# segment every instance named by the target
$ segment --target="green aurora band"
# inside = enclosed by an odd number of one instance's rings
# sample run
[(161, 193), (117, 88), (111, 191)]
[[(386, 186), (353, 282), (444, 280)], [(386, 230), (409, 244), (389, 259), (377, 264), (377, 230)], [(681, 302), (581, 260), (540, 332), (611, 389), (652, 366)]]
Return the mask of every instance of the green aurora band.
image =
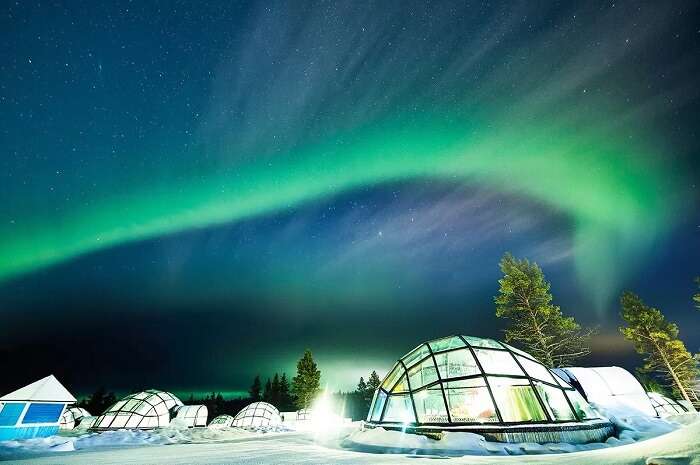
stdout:
[(124, 193), (105, 196), (69, 213), (4, 227), (0, 231), (0, 281), (34, 271), (104, 248), (194, 228), (201, 228), (263, 215), (360, 187), (398, 181), (427, 178), (481, 184), (498, 190), (529, 196), (571, 217), (573, 228), (577, 275), (602, 309), (621, 278), (620, 266), (646, 250), (664, 231), (672, 208), (671, 174), (648, 152), (611, 135), (609, 131), (574, 130), (561, 123), (476, 124), (466, 118), (432, 114), (419, 118), (400, 118), (304, 147), (270, 161), (248, 161), (227, 172), (217, 171), (205, 177), (171, 182), (159, 178), (150, 185), (131, 185)]

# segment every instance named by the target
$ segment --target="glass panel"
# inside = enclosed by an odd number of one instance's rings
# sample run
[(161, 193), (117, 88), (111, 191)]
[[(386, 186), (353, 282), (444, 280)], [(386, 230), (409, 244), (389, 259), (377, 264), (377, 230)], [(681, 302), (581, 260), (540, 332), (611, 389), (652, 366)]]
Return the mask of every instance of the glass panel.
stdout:
[(575, 420), (576, 418), (562, 390), (558, 388), (552, 387), (535, 381), (536, 388), (543, 402), (551, 417), (557, 420)]
[(464, 339), (472, 346), (501, 349), (505, 349), (503, 345), (496, 341), (491, 339), (481, 338), (469, 336), (464, 336)]
[(394, 393), (404, 393), (409, 392), (409, 388), (406, 375), (405, 375), (401, 377), (401, 378), (394, 388), (391, 392)]
[(573, 387), (560, 376), (555, 372), (552, 372), (552, 375), (553, 373), (555, 379), (560, 386), (571, 389)]
[[(491, 398), (482, 377), (474, 379), (446, 383), (445, 393), (447, 398), (448, 406), (451, 417), (452, 423), (488, 423), (497, 422), (498, 418)], [(471, 384), (475, 386), (468, 386)]]
[(428, 355), (430, 352), (426, 344), (422, 344), (415, 349), (403, 358), (402, 360), (407, 368), (411, 368), (414, 364), (418, 362)]
[(111, 427), (114, 428), (122, 428), (126, 426), (128, 419), (131, 417), (128, 415), (117, 415), (114, 421), (112, 422)]
[(577, 414), (580, 419), (585, 419), (598, 418), (598, 416), (595, 412), (590, 406), (583, 398), (578, 391), (574, 390), (566, 390), (565, 392), (574, 407)]
[(436, 354), (435, 357), (441, 378), (444, 379), (480, 374), (478, 367), (471, 353), (468, 349), (464, 349), (444, 353)]
[(375, 398), (372, 409), (371, 410), (371, 414), (370, 421), (379, 421), (387, 396), (383, 391), (377, 391), (378, 393)]
[(120, 410), (122, 406), (126, 403), (126, 400), (121, 400), (112, 405), (113, 406), (109, 408), (108, 411), (112, 412)]
[(419, 391), (413, 395), (413, 400), (415, 405), (419, 423), (448, 423), (448, 417), (440, 385)]
[(437, 370), (431, 356), (428, 359), (410, 369), (408, 374), (411, 387), (412, 390), (416, 390), (422, 387), (438, 380)]
[(383, 421), (390, 422), (410, 423), (415, 422), (414, 412), (412, 408), (410, 396), (408, 395), (393, 395), (389, 397), (388, 402), (384, 416)]
[(518, 355), (516, 357), (521, 364), (528, 375), (532, 378), (538, 379), (553, 384), (557, 384), (551, 373), (547, 368), (540, 364)]
[(485, 373), (494, 374), (525, 375), (518, 365), (513, 357), (509, 352), (503, 351), (498, 351), (483, 349), (474, 349)]
[(109, 427), (109, 425), (113, 419), (115, 415), (114, 413), (109, 413), (111, 414), (105, 414), (100, 421), (99, 425), (97, 426), (102, 427)]
[(438, 352), (442, 351), (456, 348), (465, 347), (465, 345), (461, 338), (456, 336), (452, 337), (448, 337), (437, 340), (429, 343), (430, 347), (433, 352)]
[(128, 411), (133, 411), (137, 410), (136, 407), (141, 404), (141, 401), (137, 399), (131, 399), (125, 403), (121, 409), (121, 410)]
[(488, 379), (495, 399), (504, 422), (544, 421), (546, 417), (538, 400), (534, 391), (526, 379), (503, 378), (497, 377), (489, 377)]
[(404, 369), (401, 365), (397, 363), (390, 373), (385, 379), (382, 386), (385, 390), (390, 391), (393, 386), (404, 373)]

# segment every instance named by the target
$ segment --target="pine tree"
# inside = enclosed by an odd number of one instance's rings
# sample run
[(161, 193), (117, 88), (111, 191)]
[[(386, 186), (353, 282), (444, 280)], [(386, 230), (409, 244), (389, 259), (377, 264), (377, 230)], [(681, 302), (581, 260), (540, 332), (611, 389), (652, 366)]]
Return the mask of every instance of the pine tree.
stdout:
[(699, 401), (698, 394), (694, 390), (694, 383), (698, 375), (698, 370), (695, 359), (685, 347), (684, 343), (678, 338), (678, 326), (667, 321), (661, 311), (655, 308), (647, 306), (640, 297), (630, 292), (624, 292), (621, 298), (621, 315), (627, 326), (619, 328), (625, 338), (633, 342), (636, 351), (644, 356), (644, 363), (643, 371), (649, 373), (657, 373), (669, 384), (673, 392), (687, 401), (697, 405)]
[(260, 377), (261, 376), (257, 375), (254, 379), (253, 383), (249, 389), (249, 393), (251, 398), (253, 402), (256, 402), (261, 400), (261, 384)]
[(78, 403), (78, 406), (84, 408), (94, 415), (99, 415), (118, 401), (113, 392), (107, 392), (104, 387), (99, 387), (89, 398), (85, 399)]
[(268, 378), (265, 384), (264, 390), (263, 393), (263, 400), (266, 402), (271, 403), (272, 401), (272, 389), (271, 380)]
[(290, 391), (290, 385), (286, 373), (283, 373), (280, 379), (280, 386), (279, 390), (280, 400), (280, 411), (289, 411), (294, 409), (295, 402)]
[(376, 372), (377, 371), (372, 371), (369, 378), (367, 383), (367, 387), (370, 392), (370, 395), (373, 395), (375, 390), (379, 388), (381, 381), (379, 377)]
[(280, 387), (280, 383), (279, 374), (275, 373), (272, 380), (271, 387), (270, 403), (274, 405), (279, 408), (281, 405)]
[(365, 382), (363, 376), (362, 378), (361, 376), (356, 389), (356, 392), (364, 398), (366, 395), (368, 388), (366, 383)]
[(573, 361), (590, 353), (588, 342), (594, 330), (584, 329), (571, 317), (564, 316), (559, 307), (552, 304), (552, 296), (550, 292), (550, 285), (545, 279), (543, 272), (536, 263), (517, 259), (506, 252), (499, 265), (504, 277), (498, 281), (500, 285), (499, 294), (495, 299), (497, 317), (509, 319), (511, 324), (505, 331), (505, 342), (515, 342), (550, 368), (570, 365)]
[(303, 409), (308, 408), (320, 389), (320, 379), (321, 373), (313, 359), (311, 351), (307, 349), (302, 357), (297, 364), (297, 375), (293, 378), (292, 385), (292, 390), (296, 399), (296, 405), (298, 409)]

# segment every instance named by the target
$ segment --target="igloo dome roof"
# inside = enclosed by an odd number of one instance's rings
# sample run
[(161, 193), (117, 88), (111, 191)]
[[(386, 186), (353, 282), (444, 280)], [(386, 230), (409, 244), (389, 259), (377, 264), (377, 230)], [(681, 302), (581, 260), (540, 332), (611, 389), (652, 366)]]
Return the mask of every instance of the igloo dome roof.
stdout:
[(66, 430), (71, 430), (75, 428), (80, 422), (84, 417), (90, 417), (90, 413), (83, 408), (77, 407), (70, 407), (65, 409), (59, 420), (59, 428)]
[(169, 426), (171, 411), (174, 407), (180, 407), (184, 404), (175, 396), (168, 392), (151, 389), (142, 392), (131, 394), (109, 407), (102, 415), (98, 417), (91, 428), (97, 430), (129, 428), (152, 428)]
[(239, 427), (248, 427), (271, 426), (277, 425), (281, 423), (281, 417), (277, 408), (271, 404), (264, 402), (254, 402), (245, 407), (237, 413), (232, 422), (232, 426)]
[[(602, 430), (598, 433), (580, 435), (582, 441), (598, 440), (609, 435), (612, 430), (610, 423), (595, 412), (575, 389), (529, 354), (504, 343), (491, 339), (457, 335), (438, 339), (421, 344), (401, 358), (385, 378), (375, 393), (367, 418), (368, 424), (393, 429), (426, 430), (464, 429), (481, 433), (499, 431), (513, 433), (519, 425), (529, 431)], [(494, 437), (498, 440), (509, 440), (501, 434)], [(575, 437), (567, 442), (577, 442)], [(529, 436), (525, 440), (536, 440)]]
[(207, 427), (214, 429), (219, 429), (228, 427), (232, 426), (233, 418), (231, 415), (223, 414), (213, 418)]

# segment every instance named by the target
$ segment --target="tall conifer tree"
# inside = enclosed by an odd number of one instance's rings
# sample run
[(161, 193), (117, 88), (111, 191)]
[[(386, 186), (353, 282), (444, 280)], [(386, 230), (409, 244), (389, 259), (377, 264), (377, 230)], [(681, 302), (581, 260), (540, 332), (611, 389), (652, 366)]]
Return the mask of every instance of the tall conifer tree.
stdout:
[(590, 353), (588, 342), (593, 331), (589, 329), (584, 329), (571, 317), (564, 316), (558, 306), (552, 304), (552, 295), (550, 291), (550, 285), (545, 279), (543, 272), (536, 263), (517, 259), (507, 252), (499, 263), (504, 277), (498, 281), (500, 285), (499, 294), (495, 298), (497, 316), (511, 321), (505, 332), (505, 342), (513, 342), (537, 358), (548, 367), (557, 367), (570, 365), (573, 361)]
[(621, 315), (626, 324), (620, 330), (624, 337), (634, 343), (635, 351), (644, 356), (644, 372), (658, 374), (666, 381), (675, 394), (696, 405), (699, 403), (698, 393), (694, 390), (698, 374), (697, 361), (687, 349), (682, 341), (678, 338), (679, 331), (676, 324), (668, 322), (660, 310), (646, 305), (640, 297), (630, 292), (624, 292), (621, 298)]
[(320, 390), (320, 381), (321, 373), (313, 359), (311, 351), (307, 349), (302, 357), (297, 364), (297, 373), (292, 382), (292, 390), (295, 396), (297, 408), (302, 409), (309, 408), (313, 400)]
[(260, 377), (258, 374), (254, 379), (253, 383), (249, 389), (249, 393), (251, 398), (254, 402), (262, 400), (261, 399), (261, 392), (262, 388), (261, 384)]

